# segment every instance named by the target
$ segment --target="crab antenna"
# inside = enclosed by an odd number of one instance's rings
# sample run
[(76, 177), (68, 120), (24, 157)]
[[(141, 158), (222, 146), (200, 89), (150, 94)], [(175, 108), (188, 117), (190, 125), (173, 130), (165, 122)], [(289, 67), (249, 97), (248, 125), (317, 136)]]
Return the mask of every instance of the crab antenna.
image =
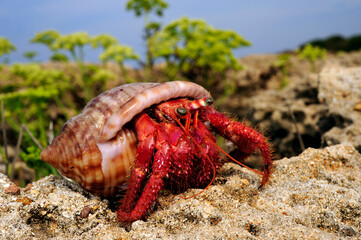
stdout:
[[(180, 197), (183, 199), (189, 199), (197, 196), (204, 192), (213, 182), (215, 178), (216, 174), (216, 170), (213, 164), (208, 155), (204, 153), (202, 148), (193, 137), (193, 136), (190, 135), (188, 129), (189, 129), (189, 125), (187, 130), (183, 125), (182, 125), (178, 119), (179, 118), (173, 118), (182, 129), (190, 138), (196, 145), (199, 149), (204, 155), (210, 163), (212, 167), (213, 171), (213, 176), (209, 184), (203, 189), (199, 192), (195, 194), (188, 197)], [(190, 116), (189, 112), (186, 116), (186, 125), (188, 122), (190, 123), (191, 114)], [(195, 118), (195, 122), (197, 122), (198, 111), (196, 111)]]

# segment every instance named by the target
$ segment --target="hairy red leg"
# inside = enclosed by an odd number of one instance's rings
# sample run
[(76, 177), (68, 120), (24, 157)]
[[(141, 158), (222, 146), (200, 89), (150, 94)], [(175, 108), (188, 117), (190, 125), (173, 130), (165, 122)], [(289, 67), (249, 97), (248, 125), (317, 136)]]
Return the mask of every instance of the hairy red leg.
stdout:
[(190, 133), (201, 147), (200, 151), (195, 145), (194, 150), (196, 151), (196, 155), (198, 160), (198, 163), (194, 170), (195, 174), (196, 172), (195, 185), (197, 187), (203, 187), (210, 183), (212, 179), (214, 173), (220, 166), (219, 157), (219, 153), (218, 148), (215, 147), (213, 143), (217, 141), (215, 137), (212, 133), (210, 133), (203, 123), (197, 120), (197, 116), (195, 116), (194, 127), (190, 128)]
[[(156, 145), (155, 147), (157, 150), (154, 156), (152, 172), (148, 181), (143, 191), (134, 208), (131, 212), (127, 212), (120, 210), (117, 211), (119, 221), (124, 222), (132, 222), (140, 219), (144, 217), (164, 185), (164, 180), (170, 176), (171, 170), (171, 165), (178, 162), (183, 164), (180, 166), (187, 176), (187, 171), (191, 171), (191, 166), (187, 166), (187, 162), (191, 164), (191, 154), (190, 147), (181, 145), (188, 142), (182, 140), (183, 132), (177, 127), (168, 123), (161, 123), (155, 126), (157, 132), (156, 136)], [(135, 202), (137, 194), (130, 190), (129, 190), (132, 195), (130, 198)], [(129, 183), (129, 187), (133, 188), (132, 183)], [(148, 116), (144, 118), (147, 118), (151, 119)], [(178, 149), (176, 152), (174, 148)]]
[(242, 160), (250, 155), (258, 148), (260, 151), (264, 160), (264, 172), (261, 184), (264, 185), (268, 180), (270, 176), (270, 172), (272, 164), (271, 151), (266, 139), (263, 135), (255, 130), (236, 121), (231, 120), (211, 107), (203, 107), (201, 113), (201, 117), (206, 120), (210, 121), (211, 125), (215, 131), (223, 137), (229, 140), (235, 144), (240, 152), (243, 153), (240, 160)]
[(191, 177), (193, 169), (193, 157), (192, 147), (188, 137), (183, 131), (182, 129), (172, 124), (161, 124), (164, 131), (168, 136), (170, 140), (170, 144), (172, 151), (172, 159), (170, 168), (170, 172), (169, 181), (167, 181), (169, 189), (170, 189), (176, 192), (183, 191), (191, 186)]
[[(210, 149), (211, 145), (213, 145), (212, 140), (216, 138), (207, 130), (207, 134), (199, 130), (199, 128), (195, 129), (198, 121), (198, 112), (197, 110), (193, 122), (196, 125), (190, 127), (191, 118), (192, 118), (191, 114), (183, 109), (182, 112), (187, 114), (178, 117), (187, 119), (184, 127), (178, 119), (174, 113), (170, 113), (171, 116), (179, 126), (182, 130), (190, 139), (192, 143), (192, 154), (194, 157), (194, 166), (192, 170), (192, 186), (199, 186), (204, 184), (200, 182), (212, 176), (212, 179), (209, 181), (207, 186), (201, 191), (194, 195), (185, 198), (180, 197), (184, 199), (188, 199), (196, 196), (200, 194), (208, 188), (211, 184), (215, 178), (216, 170), (216, 165), (212, 162), (218, 163), (219, 158), (218, 151), (214, 149), (216, 152), (215, 154), (211, 154), (208, 157), (208, 151), (204, 152), (204, 144), (208, 144), (207, 145), (206, 149)], [(213, 171), (212, 175), (208, 173), (206, 177), (202, 179), (202, 172), (207, 172), (205, 170), (206, 166), (210, 166)], [(211, 135), (208, 137), (203, 137), (208, 134)], [(208, 164), (204, 164), (206, 160)], [(197, 168), (198, 165), (201, 168)]]
[(137, 133), (139, 142), (137, 150), (137, 154), (134, 167), (131, 175), (123, 202), (121, 207), (122, 211), (126, 212), (130, 212), (134, 207), (135, 203), (147, 174), (152, 158), (153, 153), (155, 148), (155, 138), (157, 134), (155, 123), (149, 116), (144, 113), (141, 113), (136, 117), (135, 122), (135, 129)]

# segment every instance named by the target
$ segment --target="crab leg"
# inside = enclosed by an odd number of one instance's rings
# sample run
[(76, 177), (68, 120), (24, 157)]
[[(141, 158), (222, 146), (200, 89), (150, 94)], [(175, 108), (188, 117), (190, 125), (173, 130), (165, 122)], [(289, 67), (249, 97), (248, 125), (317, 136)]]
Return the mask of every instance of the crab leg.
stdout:
[[(215, 148), (212, 143), (216, 142), (216, 139), (214, 135), (210, 133), (203, 123), (199, 121), (194, 121), (194, 127), (191, 132), (191, 134), (201, 147), (200, 149), (196, 148), (199, 152), (198, 157), (200, 162), (202, 162), (198, 166), (202, 168), (197, 171), (197, 178), (196, 176), (197, 182), (194, 184), (199, 187), (203, 186), (211, 182), (213, 182), (215, 175), (216, 170), (220, 168), (220, 164), (218, 160), (219, 158), (219, 152), (218, 148)], [(197, 119), (197, 116), (194, 118)]]
[(128, 183), (128, 187), (121, 207), (122, 211), (129, 212), (133, 209), (140, 190), (145, 179), (151, 162), (153, 153), (155, 148), (155, 139), (157, 132), (154, 121), (150, 117), (143, 112), (136, 117), (135, 122), (135, 127), (138, 137), (139, 142), (137, 150), (137, 154), (135, 164), (130, 179)]
[[(147, 114), (142, 114), (136, 121), (136, 127), (137, 133), (150, 132), (140, 138), (139, 150), (136, 161), (136, 168), (133, 170), (123, 205), (117, 212), (119, 221), (124, 222), (132, 222), (140, 219), (144, 217), (164, 185), (164, 180), (169, 177), (169, 173), (172, 173), (171, 163), (182, 163), (180, 169), (188, 176), (191, 169), (191, 153), (190, 148), (182, 145), (187, 143), (184, 139), (183, 131), (176, 126), (168, 123), (164, 123), (156, 124)], [(152, 160), (152, 154), (156, 148), (150, 177), (143, 190), (137, 202), (139, 192)], [(147, 146), (148, 142), (152, 144)], [(141, 139), (145, 136), (145, 140)], [(154, 147), (154, 139), (156, 140)], [(145, 131), (142, 129), (148, 129)]]
[(270, 176), (270, 171), (272, 163), (271, 151), (266, 139), (262, 134), (249, 127), (242, 124), (236, 121), (231, 120), (211, 107), (204, 107), (201, 112), (201, 117), (210, 122), (212, 127), (218, 134), (234, 143), (238, 148), (239, 153), (240, 161), (244, 159), (250, 155), (258, 148), (260, 151), (264, 160), (264, 172), (261, 185), (264, 185), (268, 180)]

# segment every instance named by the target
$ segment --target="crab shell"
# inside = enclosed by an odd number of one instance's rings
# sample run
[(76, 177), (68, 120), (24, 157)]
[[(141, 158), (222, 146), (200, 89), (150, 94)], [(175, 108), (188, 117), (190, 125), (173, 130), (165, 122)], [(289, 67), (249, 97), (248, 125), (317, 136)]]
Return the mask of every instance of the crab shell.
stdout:
[(60, 133), (47, 148), (42, 151), (40, 156), (42, 160), (49, 163), (64, 175), (74, 180), (78, 183), (86, 190), (94, 194), (104, 196), (108, 196), (113, 194), (122, 188), (131, 172), (131, 168), (135, 159), (137, 147), (137, 137), (136, 133), (129, 123), (136, 114), (153, 105), (173, 98), (186, 97), (197, 99), (210, 96), (209, 92), (202, 87), (194, 83), (182, 81), (174, 81), (163, 83), (136, 83), (124, 85), (114, 88), (103, 93), (90, 101), (79, 115), (73, 117), (65, 123)]

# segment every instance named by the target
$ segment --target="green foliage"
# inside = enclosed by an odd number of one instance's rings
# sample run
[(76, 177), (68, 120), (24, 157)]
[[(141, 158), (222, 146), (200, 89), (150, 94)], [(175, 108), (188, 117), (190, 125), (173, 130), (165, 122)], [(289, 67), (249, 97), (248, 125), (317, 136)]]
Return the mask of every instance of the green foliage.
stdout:
[(52, 56), (51, 54), (50, 60), (52, 61), (59, 62), (68, 62), (69, 60), (69, 58), (64, 54), (59, 52), (55, 52)]
[(32, 60), (36, 57), (37, 53), (36, 51), (30, 51), (26, 52), (22, 55), (30, 61), (34, 61)]
[[(346, 38), (340, 35), (335, 35), (322, 39), (317, 39), (313, 40), (306, 44), (310, 44), (313, 46), (318, 46), (318, 47), (326, 49), (327, 51), (338, 52), (346, 52), (357, 51), (361, 49), (361, 36), (359, 33), (358, 35), (354, 35), (349, 37), (350, 38)], [(306, 43), (300, 47), (302, 48), (305, 47)]]
[(0, 57), (4, 55), (8, 54), (16, 50), (16, 47), (6, 38), (0, 37)]
[(133, 48), (127, 46), (116, 44), (117, 45), (112, 45), (105, 50), (100, 56), (100, 60), (104, 62), (109, 61), (113, 61), (117, 63), (120, 67), (123, 75), (127, 83), (128, 82), (134, 81), (128, 78), (126, 70), (124, 66), (124, 61), (127, 60), (131, 59), (135, 60), (139, 59), (139, 55), (134, 52)]
[(49, 114), (44, 113), (49, 111), (48, 106), (53, 99), (60, 102), (60, 95), (65, 91), (71, 87), (69, 79), (64, 73), (56, 70), (48, 70), (44, 69), (38, 64), (15, 64), (11, 66), (9, 70), (10, 74), (9, 79), (15, 79), (13, 86), (10, 85), (12, 91), (9, 91), (9, 85), (4, 92), (0, 92), (0, 99), (4, 100), (6, 107), (7, 116), (9, 120), (8, 122), (13, 129), (18, 129), (21, 124), (26, 124), (30, 130), (33, 130), (38, 133), (34, 135), (39, 137), (40, 140), (43, 145), (47, 145), (44, 121), (49, 121)]
[(37, 43), (46, 45), (50, 49), (54, 50), (53, 45), (57, 40), (60, 36), (60, 35), (61, 34), (54, 30), (47, 30), (36, 34), (30, 41), (32, 43)]
[(282, 75), (281, 88), (282, 88), (286, 87), (289, 83), (288, 76), (289, 70), (292, 66), (290, 59), (291, 55), (287, 53), (286, 53), (278, 55), (277, 61), (273, 64), (273, 65), (280, 70)]
[(106, 90), (105, 86), (106, 86), (107, 81), (112, 80), (116, 80), (117, 78), (116, 74), (113, 73), (113, 72), (103, 68), (98, 68), (95, 72), (95, 73), (91, 75), (90, 82), (91, 85), (93, 86), (97, 86), (98, 89), (99, 87), (100, 92), (102, 92)]
[(311, 44), (307, 44), (303, 49), (298, 49), (296, 50), (299, 59), (305, 59), (309, 61), (312, 65), (312, 70), (315, 71), (315, 61), (319, 59), (325, 59), (327, 54), (327, 51), (317, 46), (312, 46)]
[(108, 34), (101, 34), (97, 36), (96, 36), (91, 39), (92, 47), (95, 48), (101, 47), (105, 50), (106, 49), (112, 45), (114, 45), (118, 43), (118, 41), (112, 36)]
[(181, 71), (185, 75), (195, 71), (199, 72), (204, 76), (204, 80), (208, 81), (211, 74), (223, 74), (228, 69), (240, 69), (241, 66), (238, 63), (232, 52), (233, 49), (245, 46), (250, 46), (250, 42), (246, 41), (243, 37), (232, 31), (227, 31), (215, 29), (203, 20), (194, 20), (184, 17), (169, 24), (161, 31), (153, 36), (151, 40), (151, 51), (154, 57), (161, 57), (166, 60), (168, 67), (173, 67), (173, 72)]
[(326, 50), (316, 46), (311, 46), (313, 45), (309, 44), (302, 49), (298, 49), (297, 52), (299, 59), (306, 59), (312, 62), (316, 61), (318, 59), (324, 59), (326, 56), (327, 52)]
[(128, 0), (126, 8), (129, 11), (134, 11), (136, 16), (144, 16), (145, 24), (145, 35), (144, 37), (146, 42), (147, 48), (145, 68), (145, 80), (149, 79), (150, 72), (153, 67), (154, 62), (154, 58), (150, 49), (152, 44), (150, 40), (151, 37), (160, 30), (161, 24), (153, 21), (149, 21), (149, 14), (154, 13), (159, 17), (163, 16), (163, 12), (168, 6), (168, 4), (162, 0)]
[(31, 43), (35, 43), (42, 44), (48, 47), (53, 53), (50, 58), (50, 60), (55, 61), (62, 62), (66, 62), (68, 61), (68, 57), (64, 54), (59, 52), (54, 45), (57, 40), (61, 35), (61, 34), (54, 30), (47, 30), (36, 34), (30, 41)]
[(57, 50), (61, 49), (69, 51), (71, 55), (76, 62), (83, 62), (84, 60), (84, 46), (91, 43), (91, 39), (87, 32), (76, 32), (75, 33), (64, 35), (59, 36), (56, 40), (52, 47)]
[(139, 56), (134, 52), (133, 48), (123, 45), (116, 44), (118, 45), (113, 45), (108, 47), (100, 56), (99, 59), (104, 62), (109, 61), (113, 61), (119, 64), (119, 65), (123, 65), (124, 61), (128, 59), (135, 59), (135, 60), (139, 59)]
[[(0, 100), (4, 100), (5, 110), (5, 116), (6, 122), (14, 131), (19, 132), (22, 125), (26, 125), (31, 132), (39, 141), (41, 145), (47, 146), (47, 131), (45, 127), (49, 124), (52, 115), (49, 113), (55, 109), (68, 118), (65, 108), (66, 102), (64, 99), (65, 92), (71, 88), (70, 79), (64, 72), (51, 69), (45, 69), (38, 64), (33, 63), (31, 64), (15, 64), (9, 67), (8, 74), (4, 80), (9, 83), (5, 87), (0, 89)], [(40, 162), (39, 155), (39, 150), (34, 144), (28, 135), (24, 134), (22, 145), (22, 153), (21, 157), (30, 167), (35, 168), (37, 175), (45, 176), (55, 171), (50, 166)], [(56, 127), (60, 129), (60, 127), (64, 122), (59, 119)]]
[(164, 9), (168, 8), (168, 4), (162, 0), (129, 0), (127, 3), (126, 8), (127, 10), (131, 10), (135, 12), (136, 16), (147, 15), (151, 12), (155, 12), (158, 16), (162, 16), (163, 14)]

